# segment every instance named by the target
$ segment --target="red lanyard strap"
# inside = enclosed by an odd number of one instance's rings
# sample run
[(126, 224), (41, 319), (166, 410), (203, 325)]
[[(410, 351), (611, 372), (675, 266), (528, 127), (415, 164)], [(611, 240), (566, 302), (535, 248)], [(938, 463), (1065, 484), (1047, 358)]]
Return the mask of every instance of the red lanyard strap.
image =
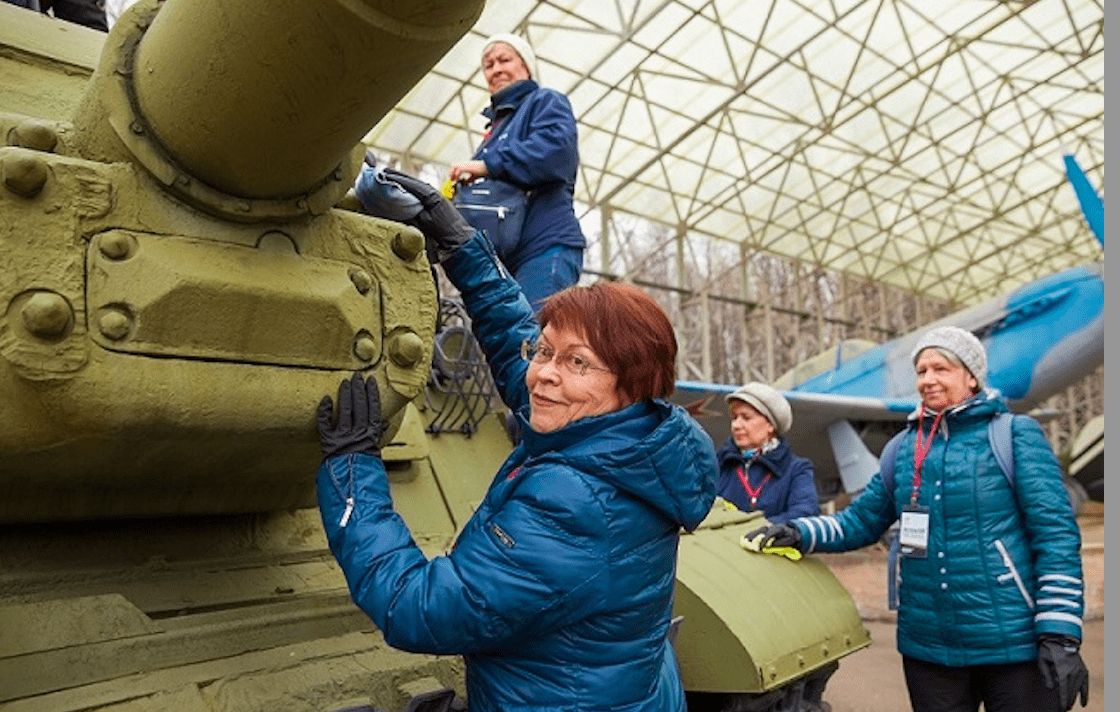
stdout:
[(919, 411), (918, 425), (914, 455), (914, 475), (912, 487), (911, 504), (916, 504), (921, 485), (921, 471), (922, 465), (932, 445), (941, 419), (944, 411), (938, 412), (935, 418), (927, 441), (923, 448), (923, 438), (922, 421), (924, 417), (924, 404)]
[(756, 490), (750, 485), (748, 476), (743, 466), (737, 467), (737, 474), (739, 478), (750, 497), (750, 505), (752, 509), (756, 506), (758, 497), (761, 493), (762, 489), (772, 476), (768, 472)]

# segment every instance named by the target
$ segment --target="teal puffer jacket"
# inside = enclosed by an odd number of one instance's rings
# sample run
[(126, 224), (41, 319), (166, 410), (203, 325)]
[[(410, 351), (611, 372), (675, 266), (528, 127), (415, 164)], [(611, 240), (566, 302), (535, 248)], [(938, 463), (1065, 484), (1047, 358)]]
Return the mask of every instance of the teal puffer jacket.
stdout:
[[(963, 666), (1020, 662), (1036, 659), (1039, 634), (1056, 633), (1080, 638), (1084, 603), (1079, 530), (1062, 482), (1060, 467), (1039, 424), (1028, 417), (1015, 417), (1012, 432), (1015, 468), (1014, 491), (997, 462), (988, 439), (988, 420), (1007, 408), (996, 392), (985, 392), (946, 412), (923, 465), (918, 504), (929, 508), (930, 528), (927, 558), (902, 558), (897, 634), (898, 649), (904, 656), (948, 666)], [(846, 551), (877, 542), (909, 503), (914, 477), (914, 459), (917, 419), (912, 415), (908, 436), (903, 439), (895, 461), (894, 492), (886, 493), (881, 475), (875, 475), (865, 490), (850, 506), (835, 516), (794, 519), (807, 551)], [(928, 431), (934, 419), (927, 414), (922, 425)]]
[[(323, 461), (317, 480), (320, 509), (330, 545), (345, 574), (354, 601), (370, 616), (391, 646), (415, 652), (464, 655), (469, 707), (472, 712), (547, 710), (639, 712), (684, 712), (684, 696), (668, 635), (680, 530), (696, 528), (714, 502), (717, 471), (712, 440), (682, 408), (660, 401), (641, 401), (615, 412), (576, 421), (557, 431), (537, 434), (523, 419), (523, 440), (495, 476), (484, 499), (448, 554), (428, 560), (414, 543), (403, 520), (394, 512), (381, 460), (367, 455), (342, 456)], [(516, 283), (504, 275), (486, 239), (478, 235), (444, 266), (461, 291), (507, 403), (525, 405), (524, 361), (514, 357), (523, 338), (535, 336), (535, 320)], [(356, 499), (351, 516), (343, 523), (348, 493)]]

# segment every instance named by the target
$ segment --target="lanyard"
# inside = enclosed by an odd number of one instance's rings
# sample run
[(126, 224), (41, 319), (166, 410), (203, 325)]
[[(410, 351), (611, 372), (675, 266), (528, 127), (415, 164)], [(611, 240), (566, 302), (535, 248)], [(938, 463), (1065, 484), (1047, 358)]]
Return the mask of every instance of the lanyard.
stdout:
[[(744, 487), (750, 496), (750, 505), (752, 510), (756, 505), (758, 497), (764, 486), (772, 476), (768, 473), (760, 484), (757, 489), (751, 487), (748, 477), (744, 468), (741, 466), (737, 468), (737, 474)], [(749, 462), (747, 467), (749, 468)]]
[(921, 467), (932, 445), (941, 419), (944, 411), (938, 412), (933, 423), (928, 440), (923, 449), (923, 438), (922, 421), (924, 417), (924, 404), (919, 413), (914, 459), (914, 474), (911, 498), (911, 505), (916, 505), (921, 485)]

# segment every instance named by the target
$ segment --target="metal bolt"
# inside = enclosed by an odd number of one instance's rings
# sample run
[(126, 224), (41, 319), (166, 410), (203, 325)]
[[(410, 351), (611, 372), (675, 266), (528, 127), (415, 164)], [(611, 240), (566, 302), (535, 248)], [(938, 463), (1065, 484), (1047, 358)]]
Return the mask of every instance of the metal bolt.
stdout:
[(377, 356), (376, 344), (372, 337), (365, 333), (361, 333), (356, 339), (354, 345), (354, 353), (357, 358), (366, 362), (372, 362)]
[(406, 262), (412, 262), (424, 249), (424, 237), (417, 231), (408, 230), (397, 232), (392, 239), (392, 250), (399, 258)]
[(33, 119), (28, 119), (19, 123), (14, 129), (11, 137), (13, 145), (30, 149), (49, 152), (53, 150), (58, 141), (58, 136), (54, 128), (44, 122)]
[(133, 120), (130, 124), (130, 130), (134, 133), (138, 135), (143, 134), (145, 130), (143, 124), (138, 120)]
[(393, 362), (402, 367), (409, 368), (420, 362), (424, 351), (424, 344), (421, 338), (410, 330), (393, 336), (389, 345), (389, 355)]
[(3, 156), (2, 166), (3, 180), (8, 189), (17, 194), (27, 197), (33, 197), (41, 191), (48, 177), (48, 172), (46, 164), (42, 159), (31, 153), (19, 152)]
[(351, 267), (348, 272), (349, 278), (359, 293), (365, 295), (371, 290), (373, 281), (369, 273), (357, 267)]
[(99, 247), (102, 254), (106, 257), (112, 260), (122, 260), (127, 258), (131, 255), (133, 248), (133, 240), (127, 235), (118, 232), (114, 232), (102, 236), (99, 241)]
[(107, 338), (114, 340), (119, 340), (123, 338), (131, 331), (132, 325), (132, 318), (120, 308), (112, 307), (103, 311), (99, 318), (99, 324), (100, 332)]
[(30, 297), (21, 310), (21, 316), (26, 327), (32, 334), (41, 337), (53, 337), (62, 334), (72, 322), (73, 312), (69, 302), (59, 294), (51, 292), (39, 292)]

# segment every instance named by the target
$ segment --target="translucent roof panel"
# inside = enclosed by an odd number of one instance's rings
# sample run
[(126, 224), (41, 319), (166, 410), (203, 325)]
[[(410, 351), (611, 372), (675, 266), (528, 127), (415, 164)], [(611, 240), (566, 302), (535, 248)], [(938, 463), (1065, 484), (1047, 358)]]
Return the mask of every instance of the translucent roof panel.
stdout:
[[(1101, 258), (1103, 251), (1085, 224), (1064, 172), (1062, 153), (1072, 153), (1102, 196), (1104, 187), (1104, 0), (991, 1), (818, 0), (567, 0), (560, 2), (505, 0), (489, 3), (477, 24), (366, 138), (372, 149), (416, 163), (442, 166), (469, 158), (486, 127), (481, 112), (489, 101), (478, 59), (487, 36), (508, 31), (524, 36), (537, 52), (541, 83), (567, 94), (579, 121), (581, 166), (575, 199), (583, 212), (599, 207), (667, 225), (690, 240), (724, 241), (955, 302), (971, 303), (1065, 267)], [(720, 265), (701, 279), (716, 280), (732, 265)]]

